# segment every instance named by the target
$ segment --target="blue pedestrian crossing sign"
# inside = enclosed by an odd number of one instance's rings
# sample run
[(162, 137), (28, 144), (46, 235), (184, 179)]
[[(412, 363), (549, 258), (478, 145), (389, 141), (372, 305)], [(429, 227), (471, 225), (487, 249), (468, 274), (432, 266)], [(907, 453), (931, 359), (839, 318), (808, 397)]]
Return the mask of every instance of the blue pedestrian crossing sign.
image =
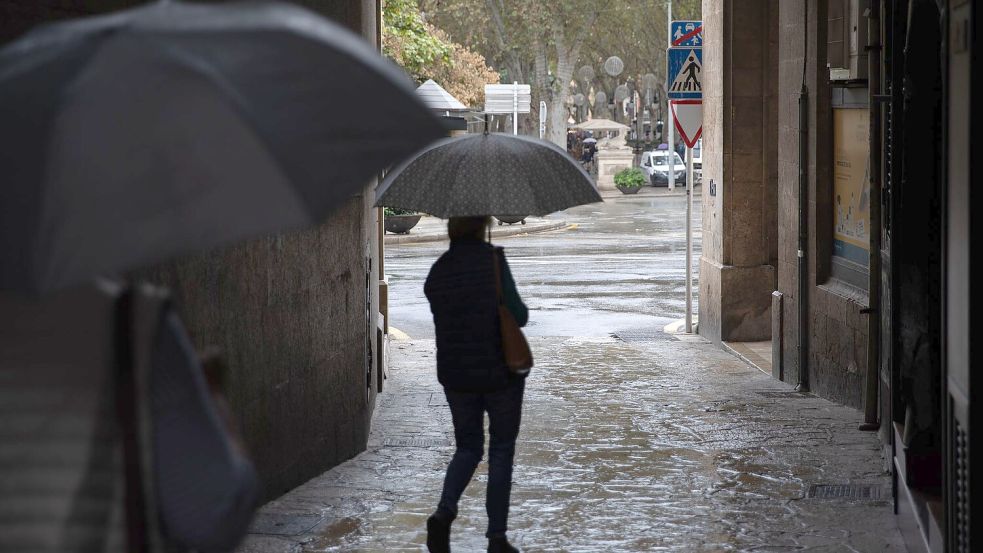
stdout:
[(672, 46), (678, 46), (703, 47), (703, 30), (702, 21), (672, 21), (671, 26)]
[(667, 62), (668, 66), (667, 75), (667, 96), (672, 99), (702, 99), (702, 48), (690, 47), (674, 47), (667, 50)]

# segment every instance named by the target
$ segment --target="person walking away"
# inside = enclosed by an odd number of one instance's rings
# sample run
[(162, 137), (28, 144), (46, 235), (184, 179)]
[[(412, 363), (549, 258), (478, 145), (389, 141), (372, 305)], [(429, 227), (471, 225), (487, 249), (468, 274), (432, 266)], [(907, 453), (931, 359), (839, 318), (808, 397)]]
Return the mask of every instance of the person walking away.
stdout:
[[(521, 327), (528, 321), (528, 311), (518, 294), (502, 249), (494, 247), (484, 239), (490, 217), (451, 217), (448, 223), (450, 247), (434, 264), (423, 286), (435, 320), (438, 380), (443, 386), (452, 417), (455, 435), (456, 450), (447, 469), (443, 490), (437, 509), (427, 520), (427, 549), (434, 553), (449, 552), (450, 527), (458, 512), (458, 502), (481, 460), (484, 447), (484, 413), (489, 415), (489, 474), (486, 499), (488, 552), (517, 552), (506, 537), (515, 445), (519, 430), (525, 378), (510, 373), (505, 364), (500, 337), (496, 278), (500, 278), (504, 302)], [(502, 274), (495, 275), (495, 255)]]

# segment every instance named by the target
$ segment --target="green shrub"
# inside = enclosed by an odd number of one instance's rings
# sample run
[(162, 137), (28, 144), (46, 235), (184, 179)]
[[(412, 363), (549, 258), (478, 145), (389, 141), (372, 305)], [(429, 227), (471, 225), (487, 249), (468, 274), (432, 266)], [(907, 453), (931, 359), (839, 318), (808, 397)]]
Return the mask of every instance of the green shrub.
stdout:
[(631, 167), (618, 172), (614, 177), (615, 184), (620, 186), (632, 188), (641, 186), (645, 184), (645, 176), (641, 169), (635, 167)]
[(415, 211), (398, 208), (384, 207), (384, 216), (410, 215), (414, 215), (418, 213)]

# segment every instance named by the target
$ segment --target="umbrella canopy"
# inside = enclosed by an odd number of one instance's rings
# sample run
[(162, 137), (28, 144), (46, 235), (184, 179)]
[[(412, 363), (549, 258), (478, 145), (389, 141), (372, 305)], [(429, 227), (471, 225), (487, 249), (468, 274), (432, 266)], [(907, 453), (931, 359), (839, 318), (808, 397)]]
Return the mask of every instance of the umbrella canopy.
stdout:
[(571, 126), (574, 128), (578, 128), (583, 130), (612, 131), (617, 131), (630, 129), (630, 127), (626, 125), (607, 119), (592, 119), (592, 120)]
[(588, 137), (583, 140), (584, 143), (594, 143), (598, 140), (592, 137)]
[(432, 109), (438, 111), (467, 111), (467, 107), (433, 80), (431, 78), (417, 88), (416, 92), (421, 99)]
[(42, 292), (84, 281), (97, 274), (116, 272), (250, 237), (313, 224), (365, 186), (373, 175), (446, 133), (400, 69), (382, 58), (360, 37), (308, 11), (291, 5), (266, 3), (196, 5), (166, 2), (114, 14), (43, 27), (0, 50), (0, 106), (4, 106), (0, 135), (0, 289)]
[(441, 217), (493, 215), (510, 216), (539, 216), (578, 205), (602, 201), (590, 177), (561, 149), (551, 142), (526, 137), (500, 134), (473, 134), (460, 137), (445, 139), (431, 145), (388, 175), (377, 191), (377, 205), (420, 211)]

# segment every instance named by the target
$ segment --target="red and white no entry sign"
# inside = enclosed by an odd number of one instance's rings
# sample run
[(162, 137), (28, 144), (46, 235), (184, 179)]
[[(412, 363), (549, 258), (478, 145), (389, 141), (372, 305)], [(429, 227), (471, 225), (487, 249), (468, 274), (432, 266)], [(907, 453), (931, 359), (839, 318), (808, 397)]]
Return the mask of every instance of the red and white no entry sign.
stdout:
[(692, 148), (700, 138), (702, 131), (702, 100), (682, 99), (684, 100), (672, 100), (670, 104), (676, 130), (680, 135), (687, 147)]

